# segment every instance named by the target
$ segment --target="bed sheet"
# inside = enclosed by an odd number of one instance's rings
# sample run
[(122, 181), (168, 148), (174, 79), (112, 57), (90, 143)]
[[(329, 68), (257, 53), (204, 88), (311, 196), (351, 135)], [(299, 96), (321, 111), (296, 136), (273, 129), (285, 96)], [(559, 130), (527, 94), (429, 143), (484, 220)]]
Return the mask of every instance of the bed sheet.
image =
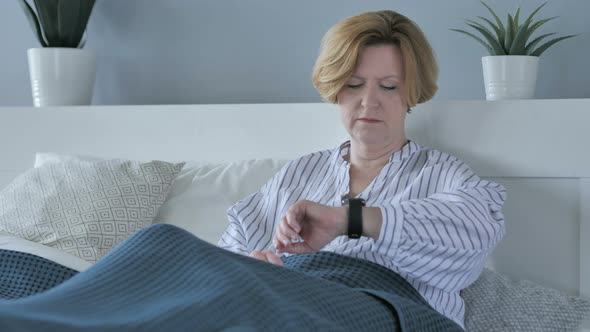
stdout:
[(92, 264), (73, 255), (61, 250), (21, 238), (4, 232), (0, 232), (0, 249), (15, 251), (29, 254), (44, 258), (76, 271), (83, 271), (89, 268)]

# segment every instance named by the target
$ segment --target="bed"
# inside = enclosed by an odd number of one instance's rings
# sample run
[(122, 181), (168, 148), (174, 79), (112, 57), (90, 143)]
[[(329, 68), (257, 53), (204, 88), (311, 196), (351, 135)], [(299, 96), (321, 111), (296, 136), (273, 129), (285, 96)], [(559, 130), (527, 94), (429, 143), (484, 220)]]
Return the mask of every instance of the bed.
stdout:
[[(179, 105), (59, 107), (41, 109), (24, 107), (0, 108), (0, 188), (4, 188), (20, 174), (31, 168), (76, 159), (89, 161), (116, 158), (141, 161), (154, 160), (186, 163), (171, 185), (170, 193), (157, 212), (155, 223), (174, 224), (214, 244), (227, 225), (223, 213), (230, 204), (257, 189), (287, 160), (314, 151), (335, 147), (347, 138), (340, 124), (338, 110), (332, 105), (319, 103), (277, 104)], [(408, 117), (407, 132), (410, 139), (455, 155), (467, 162), (479, 176), (502, 184), (507, 188), (508, 198), (505, 208), (507, 234), (488, 264), (489, 269), (515, 281), (525, 280), (572, 297), (590, 298), (590, 164), (587, 145), (590, 140), (590, 99), (562, 100), (464, 101), (435, 101), (416, 107)], [(5, 234), (0, 240), (0, 248), (30, 253), (69, 266), (78, 272), (93, 265), (65, 252), (33, 241), (23, 241)], [(579, 331), (590, 331), (590, 324), (586, 321)], [(475, 318), (486, 313), (473, 312)]]

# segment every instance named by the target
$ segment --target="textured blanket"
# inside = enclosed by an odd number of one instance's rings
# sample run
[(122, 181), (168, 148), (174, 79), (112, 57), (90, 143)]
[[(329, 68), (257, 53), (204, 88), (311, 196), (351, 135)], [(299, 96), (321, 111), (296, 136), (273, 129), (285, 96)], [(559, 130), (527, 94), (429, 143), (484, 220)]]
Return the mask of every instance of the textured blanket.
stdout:
[(79, 273), (38, 257), (9, 251), (0, 251), (0, 322), (3, 331), (279, 331), (463, 331), (455, 323), (434, 311), (407, 282), (391, 271), (376, 264), (327, 252), (284, 258), (284, 268), (232, 253), (209, 244), (181, 229), (168, 225), (155, 225), (139, 231), (86, 271)]

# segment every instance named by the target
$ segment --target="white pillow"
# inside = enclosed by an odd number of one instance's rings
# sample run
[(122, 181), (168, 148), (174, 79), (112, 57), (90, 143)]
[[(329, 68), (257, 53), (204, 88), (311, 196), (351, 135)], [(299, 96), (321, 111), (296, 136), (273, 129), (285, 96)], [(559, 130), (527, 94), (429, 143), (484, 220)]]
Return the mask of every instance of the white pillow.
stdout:
[[(226, 214), (228, 208), (241, 199), (255, 192), (285, 164), (287, 160), (269, 159), (256, 159), (222, 163), (196, 162), (187, 162), (172, 184), (172, 188), (165, 202), (160, 208), (154, 222), (172, 224), (187, 230), (202, 239), (215, 245), (228, 225)], [(74, 160), (100, 160), (101, 158), (82, 156), (63, 155), (52, 153), (36, 153), (35, 168), (48, 163), (56, 163)]]
[(115, 159), (98, 161), (71, 160), (61, 163), (48, 163), (36, 168), (31, 169), (19, 176), (0, 192), (0, 230), (19, 237), (65, 251), (91, 262), (95, 262), (137, 230), (151, 224), (168, 194), (173, 180), (185, 163), (176, 164), (160, 161), (151, 161), (145, 163)]
[(38, 168), (44, 165), (52, 163), (61, 163), (75, 161), (97, 161), (110, 159), (112, 158), (102, 158), (90, 156), (86, 156), (78, 155), (77, 156), (71, 155), (65, 155), (53, 153), (45, 152), (36, 153), (35, 158), (34, 168)]

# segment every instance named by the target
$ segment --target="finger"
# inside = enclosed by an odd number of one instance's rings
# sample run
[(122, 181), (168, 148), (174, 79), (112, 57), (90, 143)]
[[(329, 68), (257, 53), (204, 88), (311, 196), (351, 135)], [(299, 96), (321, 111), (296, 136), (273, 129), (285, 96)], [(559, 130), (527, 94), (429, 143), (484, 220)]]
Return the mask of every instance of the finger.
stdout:
[(284, 216), (281, 218), (281, 222), (277, 223), (279, 224), (277, 225), (272, 238), (272, 242), (276, 249), (281, 244), (280, 235), (282, 231), (281, 230), (281, 224), (285, 217)]
[(299, 237), (299, 233), (294, 230), (288, 223), (285, 218), (279, 225), (279, 227), (282, 233), (290, 239), (298, 239)]
[(283, 250), (285, 246), (283, 244), (279, 243), (275, 245), (275, 250), (277, 253), (281, 253), (285, 252)]
[(281, 231), (277, 231), (279, 232), (275, 233), (275, 237), (277, 240), (279, 244), (283, 245), (283, 246), (288, 244), (290, 241), (289, 237), (288, 237), (283, 233)]
[(266, 261), (266, 257), (265, 256), (262, 252), (258, 251), (253, 251), (248, 255), (251, 257), (260, 260)]
[(274, 243), (276, 248), (277, 243), (275, 242), (278, 242), (284, 245), (291, 241), (292, 235), (296, 236), (298, 236), (291, 231), (290, 231), (285, 227), (286, 223), (285, 219), (283, 218), (281, 222), (279, 224), (275, 233), (274, 237), (275, 243)]
[(294, 243), (289, 243), (288, 245), (284, 246), (281, 248), (281, 252), (284, 252), (294, 254), (299, 254), (312, 253), (316, 251), (309, 247), (306, 243), (302, 242), (298, 242)]
[(267, 261), (273, 264), (277, 265), (282, 266), (283, 264), (281, 260), (278, 256), (273, 253), (269, 251), (266, 252), (266, 257)]
[(298, 207), (294, 207), (287, 212), (286, 217), (285, 215), (286, 223), (298, 234), (301, 230), (300, 220), (301, 218), (300, 208)]

